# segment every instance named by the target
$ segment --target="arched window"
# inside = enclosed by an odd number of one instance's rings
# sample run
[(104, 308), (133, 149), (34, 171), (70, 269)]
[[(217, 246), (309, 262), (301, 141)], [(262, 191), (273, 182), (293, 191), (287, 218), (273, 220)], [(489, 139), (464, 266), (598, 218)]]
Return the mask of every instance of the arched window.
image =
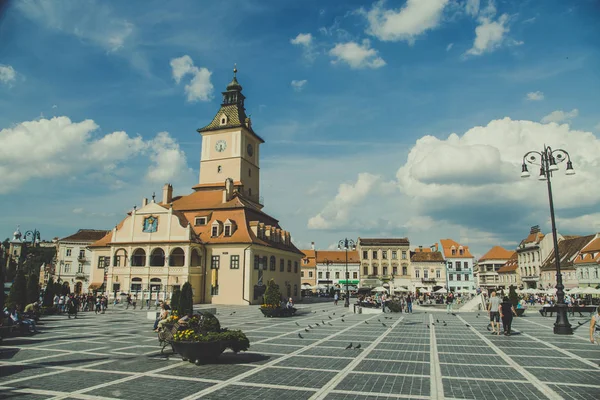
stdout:
[(169, 259), (169, 266), (184, 266), (185, 264), (185, 253), (183, 249), (179, 247), (175, 248), (171, 252)]
[(138, 292), (142, 290), (142, 279), (138, 277), (134, 277), (131, 281), (131, 291), (134, 292)]
[(198, 248), (193, 248), (191, 251), (190, 266), (193, 267), (200, 267), (202, 262), (202, 258), (200, 252)]
[(271, 256), (270, 259), (270, 271), (275, 271), (276, 269), (276, 258), (275, 256)]
[(165, 265), (165, 253), (163, 249), (161, 248), (156, 248), (152, 250), (150, 260), (150, 266), (157, 266), (161, 267)]
[(131, 258), (131, 266), (136, 267), (137, 265), (137, 267), (141, 266), (142, 267), (146, 265), (146, 254), (144, 250), (144, 249), (139, 248), (135, 250), (134, 251)]
[(121, 248), (116, 251), (113, 257), (113, 266), (116, 267), (126, 267), (128, 258), (127, 256), (127, 252), (126, 250)]

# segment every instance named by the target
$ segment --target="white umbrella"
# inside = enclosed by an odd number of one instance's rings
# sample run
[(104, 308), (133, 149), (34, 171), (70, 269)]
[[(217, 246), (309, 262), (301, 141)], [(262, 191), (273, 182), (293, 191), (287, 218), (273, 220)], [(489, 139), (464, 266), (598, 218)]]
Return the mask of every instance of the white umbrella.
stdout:
[(382, 286), (378, 286), (380, 287), (377, 287), (371, 290), (371, 291), (376, 292), (387, 292), (388, 290)]
[(600, 293), (597, 289), (591, 287), (588, 287), (581, 289), (579, 293), (582, 294), (596, 294)]
[(445, 288), (441, 288), (436, 291), (433, 293), (443, 294), (447, 294), (447, 290)]
[(578, 287), (574, 287), (576, 288), (572, 288), (568, 290), (568, 293), (571, 294), (577, 294), (581, 293), (581, 289)]
[(535, 294), (539, 293), (539, 290), (537, 289), (529, 288), (525, 290), (524, 293), (531, 294)]

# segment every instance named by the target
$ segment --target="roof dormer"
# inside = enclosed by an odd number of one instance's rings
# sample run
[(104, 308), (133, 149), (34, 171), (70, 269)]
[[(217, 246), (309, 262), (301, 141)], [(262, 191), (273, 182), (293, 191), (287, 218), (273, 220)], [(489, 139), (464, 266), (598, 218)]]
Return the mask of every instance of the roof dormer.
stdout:
[(237, 227), (235, 221), (233, 221), (229, 219), (227, 219), (224, 224), (224, 236), (228, 236), (226, 237), (232, 236), (234, 232), (235, 232)]
[(222, 222), (218, 220), (215, 220), (211, 225), (211, 237), (217, 237), (221, 235), (222, 234), (223, 226)]

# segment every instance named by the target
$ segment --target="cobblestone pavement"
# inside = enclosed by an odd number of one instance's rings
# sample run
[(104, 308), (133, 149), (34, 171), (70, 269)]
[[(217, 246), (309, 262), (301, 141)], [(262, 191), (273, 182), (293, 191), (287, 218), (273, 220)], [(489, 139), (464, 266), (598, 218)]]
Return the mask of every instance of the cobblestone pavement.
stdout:
[[(557, 336), (552, 333), (553, 319), (530, 313), (514, 322), (515, 335), (508, 337), (491, 335), (486, 328), (488, 323), (484, 312), (449, 315), (444, 312), (420, 311), (410, 314), (353, 314), (351, 310), (329, 304), (299, 305), (302, 314), (293, 318), (273, 319), (263, 318), (257, 307), (218, 307), (218, 317), (224, 327), (244, 330), (251, 342), (250, 351), (241, 354), (224, 353), (217, 364), (199, 366), (183, 361), (175, 354), (161, 355), (151, 321), (146, 319), (146, 312), (111, 308), (105, 315), (83, 314), (75, 321), (63, 316), (45, 317), (40, 326), (41, 333), (34, 336), (5, 339), (0, 350), (0, 398), (29, 399), (197, 399), (385, 399), (400, 398), (431, 399), (594, 399), (600, 392), (600, 346), (588, 343), (588, 318), (572, 318), (571, 323), (577, 327), (584, 322), (574, 336)], [(344, 349), (351, 343), (361, 348)]]

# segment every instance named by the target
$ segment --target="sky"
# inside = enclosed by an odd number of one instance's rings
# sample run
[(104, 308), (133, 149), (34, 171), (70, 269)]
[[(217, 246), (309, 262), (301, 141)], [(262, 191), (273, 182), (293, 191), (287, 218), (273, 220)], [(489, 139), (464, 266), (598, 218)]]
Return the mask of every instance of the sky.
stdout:
[(333, 248), (340, 239), (363, 237), (408, 237), (412, 246), (429, 246), (443, 238), (454, 238), (480, 256), (497, 244), (513, 250), (535, 224), (550, 232), (547, 186), (536, 178), (538, 169), (531, 165), (531, 179), (520, 179), (523, 155), (530, 150), (541, 151), (545, 145), (568, 150), (577, 174), (565, 177), (563, 163), (552, 179), (558, 231), (562, 234), (600, 233), (600, 23), (600, 3), (595, 0), (429, 0), (345, 1), (305, 0), (157, 1), (0, 1), (0, 102), (0, 237), (10, 237), (18, 224), (22, 231), (38, 229), (43, 239), (68, 236), (81, 228), (111, 229), (135, 206), (170, 182), (176, 195), (188, 194), (198, 181), (201, 137), (195, 130), (209, 123), (220, 107), (220, 93), (231, 79), (235, 63), (254, 130), (266, 141), (261, 148), (261, 190), (266, 212), (277, 218), (299, 248)]

